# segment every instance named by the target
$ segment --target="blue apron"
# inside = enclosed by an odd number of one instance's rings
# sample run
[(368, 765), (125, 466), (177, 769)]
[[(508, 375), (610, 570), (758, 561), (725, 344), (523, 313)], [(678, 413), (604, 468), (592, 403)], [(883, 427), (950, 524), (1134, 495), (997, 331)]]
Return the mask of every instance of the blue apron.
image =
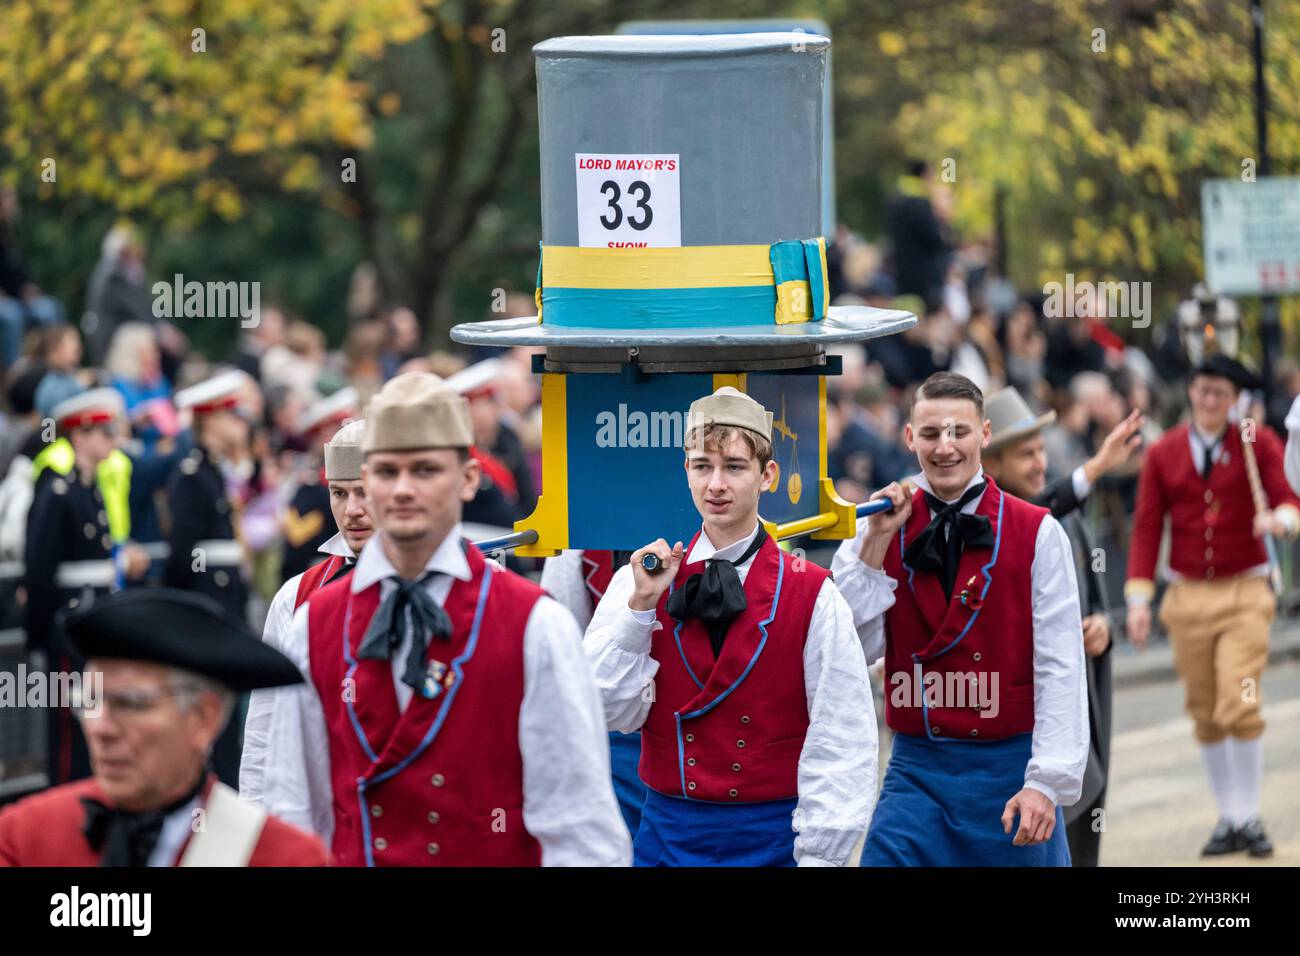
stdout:
[(646, 787), (639, 777), (638, 768), (641, 750), (641, 736), (639, 732), (628, 734), (615, 731), (609, 733), (611, 769), (614, 791), (622, 814), (630, 834), (634, 837), (638, 831), (642, 808), (646, 794)]
[(1048, 842), (1034, 846), (1015, 846), (1012, 842), (1019, 822), (1015, 819), (1011, 835), (1004, 833), (1001, 818), (1006, 802), (1023, 787), (1024, 772), (1031, 755), (1032, 733), (992, 742), (937, 741), (913, 735), (895, 734), (889, 766), (861, 857), (861, 866), (1070, 866), (1070, 858), (1062, 810), (1058, 806), (1054, 831)]
[(746, 867), (769, 866), (795, 866), (793, 852), (795, 835), (791, 822), (798, 798), (749, 804), (723, 804), (667, 796), (647, 787), (639, 828), (634, 841), (634, 865), (640, 867), (665, 866), (731, 866)]

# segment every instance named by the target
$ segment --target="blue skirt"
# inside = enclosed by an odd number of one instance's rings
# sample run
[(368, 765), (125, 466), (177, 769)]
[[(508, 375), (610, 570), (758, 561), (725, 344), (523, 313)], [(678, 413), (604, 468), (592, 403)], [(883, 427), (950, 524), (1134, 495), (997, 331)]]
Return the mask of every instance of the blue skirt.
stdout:
[(647, 787), (639, 828), (634, 841), (634, 865), (640, 867), (667, 866), (735, 866), (740, 867), (795, 866), (792, 818), (798, 798), (751, 804), (720, 804), (667, 796)]
[(609, 733), (611, 768), (614, 791), (622, 814), (630, 834), (635, 837), (638, 832), (642, 808), (646, 794), (646, 787), (639, 777), (638, 768), (641, 750), (641, 736), (639, 732), (628, 734), (615, 731)]
[(1016, 846), (1012, 843), (1019, 818), (1013, 822), (1012, 834), (1004, 834), (1001, 818), (1006, 802), (1023, 787), (1024, 772), (1031, 755), (1032, 734), (1024, 734), (1004, 740), (982, 743), (937, 740), (896, 733), (882, 791), (865, 842), (860, 866), (1070, 866), (1070, 859), (1062, 810), (1057, 807), (1055, 828), (1048, 842), (1033, 846)]

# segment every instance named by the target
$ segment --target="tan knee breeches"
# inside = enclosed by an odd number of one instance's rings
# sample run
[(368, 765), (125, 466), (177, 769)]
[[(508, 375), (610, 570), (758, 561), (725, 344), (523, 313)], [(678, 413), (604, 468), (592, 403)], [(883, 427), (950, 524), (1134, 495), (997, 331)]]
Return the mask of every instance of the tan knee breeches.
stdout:
[(1174, 653), (1175, 667), (1185, 686), (1187, 711), (1195, 722), (1195, 734), (1200, 743), (1214, 743), (1229, 735), (1245, 739), (1257, 738), (1265, 728), (1260, 712), (1260, 679), (1268, 658), (1268, 636), (1276, 611), (1275, 599), (1267, 578), (1260, 576), (1239, 576), (1219, 581), (1180, 581), (1170, 585), (1161, 603), (1159, 619), (1169, 635)]

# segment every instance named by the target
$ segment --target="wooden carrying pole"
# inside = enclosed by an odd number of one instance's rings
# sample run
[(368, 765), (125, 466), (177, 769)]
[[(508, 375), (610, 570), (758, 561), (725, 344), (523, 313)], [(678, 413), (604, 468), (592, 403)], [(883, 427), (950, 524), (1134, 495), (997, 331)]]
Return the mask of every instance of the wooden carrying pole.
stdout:
[[(1269, 512), (1269, 505), (1262, 484), (1252, 442), (1247, 433), (1252, 423), (1247, 419), (1241, 423), (1241, 431), (1243, 455), (1256, 515)], [(1275, 542), (1271, 535), (1266, 535), (1264, 539), (1269, 566), (1269, 578), (1275, 594), (1280, 596), (1282, 592), (1281, 572)]]

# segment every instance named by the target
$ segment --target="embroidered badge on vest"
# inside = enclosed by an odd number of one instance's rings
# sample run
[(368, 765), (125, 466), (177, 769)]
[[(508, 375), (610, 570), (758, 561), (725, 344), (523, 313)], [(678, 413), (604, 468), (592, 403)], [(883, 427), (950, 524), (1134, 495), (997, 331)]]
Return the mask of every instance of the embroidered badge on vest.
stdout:
[(436, 699), (444, 690), (449, 690), (455, 682), (455, 671), (450, 669), (448, 665), (438, 660), (429, 660), (427, 664), (427, 670), (421, 690), (421, 696), (428, 700)]
[(978, 576), (973, 575), (966, 583), (959, 595), (961, 604), (973, 610), (978, 610), (983, 607), (984, 602), (983, 598), (979, 591), (975, 586), (977, 581)]

